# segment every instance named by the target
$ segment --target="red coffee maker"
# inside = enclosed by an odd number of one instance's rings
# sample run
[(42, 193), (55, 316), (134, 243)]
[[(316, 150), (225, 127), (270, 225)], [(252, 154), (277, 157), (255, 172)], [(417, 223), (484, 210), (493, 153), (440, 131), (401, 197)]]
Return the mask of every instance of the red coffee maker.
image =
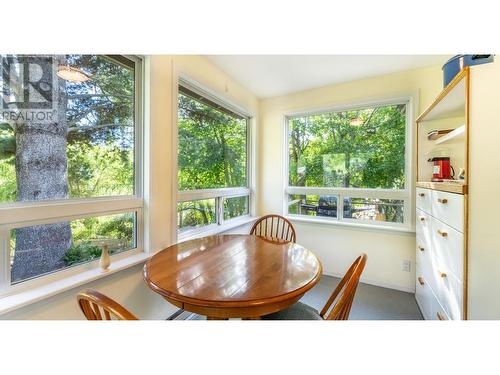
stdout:
[(443, 180), (452, 179), (454, 173), (452, 173), (453, 169), (450, 163), (450, 157), (434, 157), (428, 160), (429, 162), (433, 162), (433, 174), (432, 181), (437, 182), (442, 182)]

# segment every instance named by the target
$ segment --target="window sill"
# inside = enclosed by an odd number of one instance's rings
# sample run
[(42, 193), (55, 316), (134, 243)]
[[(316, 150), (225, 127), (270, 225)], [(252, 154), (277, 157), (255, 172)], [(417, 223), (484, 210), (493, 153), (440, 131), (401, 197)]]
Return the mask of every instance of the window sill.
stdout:
[(415, 234), (415, 229), (405, 226), (385, 225), (381, 225), (361, 223), (350, 222), (329, 220), (330, 219), (320, 219), (314, 218), (300, 217), (292, 215), (287, 215), (286, 218), (292, 222), (316, 224), (321, 225), (342, 227), (350, 229), (373, 231), (393, 232), (412, 235)]
[(196, 230), (191, 231), (184, 233), (178, 235), (178, 242), (182, 242), (193, 239), (222, 233), (227, 231), (252, 222), (256, 220), (256, 217), (248, 216), (243, 216), (245, 217), (235, 219), (228, 221), (223, 225)]
[(42, 286), (13, 294), (0, 297), (0, 315), (7, 313), (20, 308), (37, 302), (50, 297), (71, 289), (85, 284), (118, 272), (144, 262), (149, 257), (148, 253), (142, 252), (114, 262), (113, 261), (108, 270), (104, 271), (100, 268), (96, 268), (86, 271), (73, 276), (58, 280)]

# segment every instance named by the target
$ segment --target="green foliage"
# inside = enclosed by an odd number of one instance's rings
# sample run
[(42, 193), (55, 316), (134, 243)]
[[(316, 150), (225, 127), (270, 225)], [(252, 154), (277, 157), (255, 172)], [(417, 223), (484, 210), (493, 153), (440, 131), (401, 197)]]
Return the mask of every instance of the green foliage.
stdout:
[(223, 204), (224, 202), (224, 220), (229, 220), (229, 219), (248, 214), (248, 196), (244, 196), (240, 197), (235, 197), (225, 198)]
[(83, 243), (70, 247), (66, 252), (62, 259), (67, 266), (69, 266), (80, 263), (97, 259), (101, 256), (102, 250), (97, 246), (93, 245), (89, 243)]
[(188, 96), (179, 94), (179, 112), (178, 116), (179, 140), (178, 170), (179, 190), (208, 189), (212, 188), (239, 187), (247, 185), (246, 177), (246, 147), (247, 143), (246, 136), (247, 127), (246, 120), (231, 116), (206, 104), (200, 102)]
[(68, 161), (68, 176), (70, 192), (70, 196), (75, 197), (111, 196), (116, 195), (132, 195), (134, 192), (133, 186), (134, 178), (134, 156), (132, 150), (124, 150), (112, 145), (94, 146), (79, 141), (68, 145), (67, 149)]
[(129, 249), (134, 246), (134, 226), (135, 216), (132, 214), (120, 214), (95, 217), (90, 217), (77, 220), (71, 222), (71, 226), (73, 239), (73, 246), (68, 249), (62, 259), (68, 266), (74, 264), (88, 261), (99, 258), (101, 254), (101, 246), (107, 245), (111, 254)]
[(404, 188), (405, 178), (404, 174), (405, 162), (405, 128), (406, 118), (404, 105), (395, 105), (361, 110), (330, 113), (291, 119), (289, 143), (290, 150), (289, 171), (291, 186), (345, 187), (399, 189)]
[[(215, 188), (242, 187), (247, 187), (247, 120), (229, 114), (184, 94), (179, 94), (178, 126), (179, 130), (178, 178), (179, 190), (211, 189)], [(178, 229), (183, 230), (199, 226), (212, 224), (216, 222), (215, 199), (178, 203)], [(248, 213), (248, 202), (247, 197), (224, 199), (224, 219), (233, 218)]]
[(8, 157), (10, 158), (0, 159), (0, 202), (11, 202), (15, 200), (17, 187), (16, 183), (15, 172), (14, 157)]
[(10, 125), (6, 123), (0, 123), (0, 202), (11, 202), (15, 200), (16, 194), (16, 187), (15, 160), (14, 156), (15, 152), (15, 135), (14, 131)]
[(177, 203), (177, 222), (179, 230), (187, 229), (204, 225), (215, 224), (216, 220), (215, 199), (209, 199), (205, 200), (201, 200)]

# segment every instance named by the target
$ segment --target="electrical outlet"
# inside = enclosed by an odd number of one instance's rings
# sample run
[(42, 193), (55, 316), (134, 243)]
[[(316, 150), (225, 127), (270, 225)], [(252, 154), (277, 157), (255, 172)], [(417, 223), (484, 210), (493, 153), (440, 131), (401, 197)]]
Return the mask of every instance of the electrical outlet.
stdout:
[(409, 272), (410, 272), (411, 266), (411, 261), (409, 260), (403, 260), (402, 263), (402, 271)]

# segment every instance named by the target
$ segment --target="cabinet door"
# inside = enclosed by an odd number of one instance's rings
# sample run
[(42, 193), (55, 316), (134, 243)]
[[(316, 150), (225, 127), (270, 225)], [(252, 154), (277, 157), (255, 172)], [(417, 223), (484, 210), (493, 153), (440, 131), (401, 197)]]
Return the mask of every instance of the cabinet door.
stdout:
[(453, 273), (461, 283), (463, 280), (464, 250), (464, 235), (450, 226), (436, 219), (430, 218), (431, 223), (430, 228), (432, 245), (433, 252), (440, 263), (446, 265), (446, 268)]
[(460, 194), (456, 194), (438, 191), (432, 191), (431, 206), (431, 215), (462, 233), (463, 233), (464, 223), (464, 196)]
[(463, 284), (444, 263), (438, 261), (435, 268), (433, 270), (435, 274), (433, 290), (440, 304), (451, 319), (458, 320), (463, 318)]
[(416, 191), (416, 207), (427, 213), (431, 213), (432, 190), (421, 188), (417, 188)]

